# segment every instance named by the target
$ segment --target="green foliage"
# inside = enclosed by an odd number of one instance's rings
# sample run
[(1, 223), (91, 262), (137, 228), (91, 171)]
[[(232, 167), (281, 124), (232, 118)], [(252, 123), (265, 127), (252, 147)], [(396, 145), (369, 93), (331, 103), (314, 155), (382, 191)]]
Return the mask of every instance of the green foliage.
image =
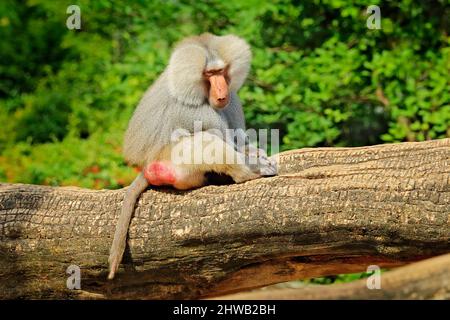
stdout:
[[(254, 56), (249, 80), (240, 92), (249, 126), (255, 128), (280, 128), (283, 150), (311, 146), (353, 146), (389, 142), (426, 140), (450, 136), (450, 39), (448, 31), (448, 0), (422, 1), (388, 1), (360, 0), (350, 3), (342, 0), (210, 1), (164, 0), (123, 2), (108, 0), (53, 1), (47, 0), (14, 1), (5, 0), (0, 3), (0, 160), (0, 180), (5, 181), (57, 185), (76, 185), (93, 188), (115, 188), (128, 184), (135, 174), (122, 160), (121, 149), (122, 136), (128, 120), (144, 91), (165, 67), (173, 44), (185, 36), (207, 31), (219, 34), (236, 33), (251, 43)], [(77, 4), (81, 7), (82, 31), (68, 30), (65, 25), (67, 6)], [(366, 26), (366, 7), (372, 4), (381, 6), (381, 30), (369, 30)]]
[[(359, 273), (343, 274), (323, 277), (313, 278), (307, 280), (303, 280), (302, 282), (308, 284), (322, 284), (320, 285), (335, 284), (344, 283), (367, 278), (374, 274), (372, 273), (374, 272), (361, 272), (363, 273)], [(383, 274), (384, 273), (382, 272), (389, 271), (385, 269), (381, 269), (379, 274)]]

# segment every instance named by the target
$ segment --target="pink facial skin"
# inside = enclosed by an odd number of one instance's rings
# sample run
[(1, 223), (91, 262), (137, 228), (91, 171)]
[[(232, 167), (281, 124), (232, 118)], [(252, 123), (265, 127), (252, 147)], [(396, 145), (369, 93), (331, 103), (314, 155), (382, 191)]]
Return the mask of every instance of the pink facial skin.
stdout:
[(148, 182), (152, 185), (156, 186), (169, 185), (173, 185), (176, 181), (175, 172), (173, 167), (163, 162), (156, 161), (151, 163), (146, 167), (144, 171), (144, 175)]

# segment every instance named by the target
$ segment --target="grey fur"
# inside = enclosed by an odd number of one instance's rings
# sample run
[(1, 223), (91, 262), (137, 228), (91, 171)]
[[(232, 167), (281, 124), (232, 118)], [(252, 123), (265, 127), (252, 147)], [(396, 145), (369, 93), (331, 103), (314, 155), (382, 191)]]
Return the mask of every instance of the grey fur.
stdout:
[[(171, 136), (174, 130), (182, 128), (194, 134), (194, 121), (202, 121), (204, 131), (211, 129), (218, 129), (225, 135), (225, 129), (245, 129), (245, 122), (242, 107), (237, 92), (244, 82), (250, 67), (251, 54), (248, 44), (240, 38), (234, 35), (220, 36), (209, 34), (204, 34), (183, 40), (177, 47), (172, 54), (167, 68), (147, 91), (142, 98), (131, 119), (124, 140), (124, 156), (129, 163), (143, 167), (156, 160), (170, 160), (167, 155), (171, 147)], [(141, 173), (127, 190), (109, 256), (110, 268), (109, 279), (113, 279), (122, 258), (125, 247), (127, 232), (136, 200), (149, 184)], [(174, 185), (175, 188), (184, 189), (204, 185), (204, 173), (210, 171), (228, 174), (237, 182), (241, 182), (259, 177), (260, 172), (270, 170), (274, 167), (265, 154), (261, 154), (260, 168), (250, 168), (244, 164), (236, 165), (217, 164), (213, 165), (193, 165), (181, 167), (189, 178), (190, 184)], [(202, 71), (209, 68), (220, 68), (225, 65), (228, 67), (230, 101), (224, 109), (215, 109), (209, 104)], [(212, 143), (220, 145), (223, 150), (232, 150), (239, 157), (245, 157), (242, 153), (238, 152), (215, 135)]]

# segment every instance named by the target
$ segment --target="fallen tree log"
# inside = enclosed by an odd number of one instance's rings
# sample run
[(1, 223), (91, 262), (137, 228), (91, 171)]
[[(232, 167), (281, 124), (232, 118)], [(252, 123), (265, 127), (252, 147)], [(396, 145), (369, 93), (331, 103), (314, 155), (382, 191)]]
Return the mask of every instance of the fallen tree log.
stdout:
[(378, 288), (373, 285), (374, 283), (372, 278), (358, 280), (350, 283), (327, 285), (309, 285), (299, 288), (275, 288), (272, 286), (259, 290), (228, 295), (218, 297), (217, 299), (226, 300), (315, 300), (319, 299), (324, 300), (338, 300), (347, 299), (366, 300), (373, 299), (380, 300), (431, 299), (450, 300), (450, 253), (446, 255), (435, 257), (410, 264), (381, 274)]
[[(106, 281), (108, 252), (125, 190), (93, 190), (14, 184), (0, 184), (0, 298), (197, 298), (221, 295), (290, 280), (342, 273), (365, 271), (368, 265), (375, 264), (381, 267), (392, 267), (450, 252), (450, 138), (418, 143), (406, 143), (354, 148), (325, 148), (294, 150), (280, 154), (280, 174), (276, 177), (260, 179), (237, 185), (211, 186), (185, 192), (162, 189), (149, 190), (140, 197), (130, 228), (129, 243), (125, 256), (125, 271), (121, 270), (114, 281)], [(81, 267), (81, 290), (68, 290), (66, 269), (70, 264)]]

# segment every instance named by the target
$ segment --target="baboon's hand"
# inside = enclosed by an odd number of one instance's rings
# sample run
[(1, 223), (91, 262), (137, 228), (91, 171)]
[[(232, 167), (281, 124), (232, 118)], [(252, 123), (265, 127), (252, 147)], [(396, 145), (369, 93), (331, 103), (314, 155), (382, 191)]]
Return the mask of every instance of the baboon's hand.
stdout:
[(260, 174), (263, 176), (273, 176), (277, 174), (277, 170), (278, 170), (276, 161), (268, 156), (266, 153), (263, 149), (259, 149), (258, 152), (258, 158)]
[(272, 176), (277, 175), (278, 170), (276, 161), (274, 159), (270, 158), (266, 155), (262, 155), (264, 156), (260, 156), (258, 160), (259, 160), (260, 174), (263, 176)]
[(262, 149), (257, 148), (252, 145), (248, 145), (246, 150), (248, 165), (252, 171), (261, 175), (262, 176), (272, 176), (277, 174), (277, 162), (273, 159), (268, 157), (266, 152)]

